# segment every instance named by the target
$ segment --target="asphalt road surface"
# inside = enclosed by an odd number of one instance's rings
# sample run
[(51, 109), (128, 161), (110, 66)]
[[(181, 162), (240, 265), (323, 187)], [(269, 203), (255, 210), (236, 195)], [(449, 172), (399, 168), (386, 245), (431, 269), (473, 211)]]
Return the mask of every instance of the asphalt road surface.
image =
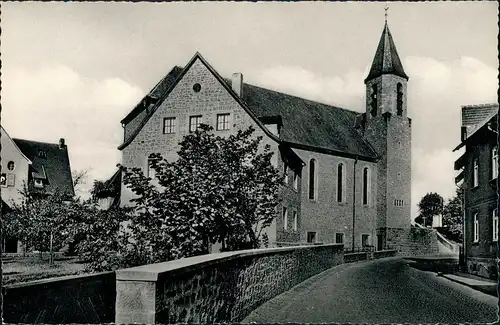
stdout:
[(432, 272), (419, 271), (407, 265), (405, 261), (398, 258), (388, 258), (373, 261), (340, 265), (313, 277), (262, 305), (242, 321), (242, 323), (256, 322), (261, 323), (286, 322), (303, 323), (431, 323), (488, 323), (497, 321), (498, 301), (496, 297), (487, 295), (438, 276)]

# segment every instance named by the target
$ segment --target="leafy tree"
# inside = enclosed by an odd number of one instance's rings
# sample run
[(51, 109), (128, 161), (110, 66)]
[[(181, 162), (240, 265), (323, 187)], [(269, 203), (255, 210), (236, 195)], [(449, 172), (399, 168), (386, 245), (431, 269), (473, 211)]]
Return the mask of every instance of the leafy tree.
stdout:
[(147, 178), (139, 167), (130, 169), (120, 166), (124, 174), (124, 183), (137, 195), (132, 201), (134, 205), (134, 213), (126, 228), (130, 239), (127, 244), (130, 252), (135, 252), (135, 258), (146, 263), (150, 263), (207, 253), (210, 244), (221, 242), (224, 250), (235, 250), (243, 248), (256, 248), (266, 244), (264, 229), (269, 226), (276, 215), (280, 182), (279, 172), (271, 163), (272, 153), (269, 146), (265, 146), (263, 151), (258, 151), (262, 137), (252, 137), (254, 129), (250, 128), (228, 137), (215, 136), (209, 126), (202, 124), (198, 130), (186, 136), (180, 144), (177, 160), (171, 163), (158, 154), (151, 155), (152, 167), (155, 171), (155, 179)]
[(53, 193), (49, 195), (33, 195), (24, 186), (22, 202), (13, 204), (13, 211), (7, 214), (4, 219), (4, 229), (7, 235), (21, 239), (25, 250), (32, 249), (42, 252), (46, 251), (50, 251), (50, 263), (53, 264), (53, 252), (62, 246), (67, 239), (67, 231), (64, 230), (69, 220), (67, 212), (68, 205), (71, 199), (57, 190)]
[(463, 186), (457, 187), (455, 196), (451, 198), (448, 202), (444, 207), (443, 216), (443, 226), (448, 227), (448, 231), (450, 238), (462, 243), (463, 223)]
[(415, 221), (424, 225), (425, 226), (432, 226), (432, 220), (433, 216), (438, 215), (443, 213), (443, 197), (436, 193), (427, 193), (421, 200), (418, 204), (419, 214)]

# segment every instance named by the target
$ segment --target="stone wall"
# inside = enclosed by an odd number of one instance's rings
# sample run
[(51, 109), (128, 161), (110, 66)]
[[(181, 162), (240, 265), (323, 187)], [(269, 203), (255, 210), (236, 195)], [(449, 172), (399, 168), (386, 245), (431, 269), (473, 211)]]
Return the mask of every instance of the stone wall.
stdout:
[(369, 257), (369, 253), (365, 252), (360, 252), (358, 253), (353, 253), (345, 254), (344, 257), (344, 263), (349, 263), (354, 262), (367, 260)]
[(399, 255), (406, 256), (428, 256), (437, 255), (439, 252), (438, 240), (436, 231), (432, 229), (411, 227), (412, 228), (387, 228), (387, 245), (397, 250)]
[(293, 247), (253, 250), (207, 255), (127, 269), (117, 271), (116, 323), (177, 323), (238, 322), (261, 304), (312, 276), (332, 267), (343, 263), (343, 246), (335, 244), (330, 245)]
[(80, 323), (108, 323), (113, 322), (115, 313), (116, 281), (114, 271), (90, 275), (78, 276), (72, 276), (8, 285), (4, 286), (3, 311), (3, 322), (8, 323), (48, 323), (57, 324)]
[[(355, 197), (356, 201), (354, 233), (354, 239), (352, 233), (353, 223), (354, 159), (297, 149), (297, 153), (306, 164), (302, 171), (302, 211), (300, 239), (306, 241), (308, 232), (316, 232), (316, 241), (326, 243), (335, 243), (337, 233), (342, 233), (344, 238), (343, 244), (347, 247), (352, 247), (353, 239), (355, 247), (361, 247), (361, 234), (368, 234), (370, 243), (375, 243), (376, 233), (376, 199), (377, 167), (376, 163), (359, 160), (356, 165), (356, 193)], [(337, 188), (338, 166), (342, 162), (345, 166), (345, 202), (337, 202)], [(369, 167), (371, 178), (371, 192), (368, 205), (362, 204), (363, 172), (364, 167)], [(315, 180), (316, 196), (314, 200), (309, 199), (309, 192), (310, 166), (311, 159), (316, 160), (316, 175)]]

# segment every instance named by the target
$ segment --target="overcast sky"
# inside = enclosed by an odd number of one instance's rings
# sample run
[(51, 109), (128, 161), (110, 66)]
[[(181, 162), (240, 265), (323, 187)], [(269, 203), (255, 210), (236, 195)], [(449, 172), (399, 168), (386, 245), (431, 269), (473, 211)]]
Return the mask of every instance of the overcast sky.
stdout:
[[(8, 2), (2, 4), (1, 38), (2, 78), (2, 124), (12, 137), (51, 142), (63, 137), (68, 144), (72, 170), (91, 169), (83, 192), (90, 188), (94, 179), (104, 180), (113, 174), (121, 157), (117, 147), (124, 139), (120, 121), (151, 88), (175, 65), (185, 65), (197, 50), (224, 76), (240, 71), (247, 82), (357, 111), (364, 111), (364, 82), (383, 28), (385, 3), (320, 2), (300, 3), (197, 3), (29, 3)], [(460, 153), (451, 153), (460, 140), (460, 110), (462, 105), (496, 102), (498, 85), (497, 34), (497, 2), (424, 2), (419, 3), (389, 3), (389, 26), (409, 80), (408, 106), (412, 124), (412, 214), (416, 214), (416, 205), (425, 192), (437, 192), (447, 198), (455, 192), (453, 163)]]

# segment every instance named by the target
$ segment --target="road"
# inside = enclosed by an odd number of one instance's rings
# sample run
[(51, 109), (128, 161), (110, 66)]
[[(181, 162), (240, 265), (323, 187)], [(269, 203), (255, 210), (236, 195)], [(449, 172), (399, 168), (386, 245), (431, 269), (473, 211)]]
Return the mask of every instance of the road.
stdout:
[(291, 322), (298, 323), (462, 323), (497, 322), (498, 301), (496, 297), (487, 295), (438, 276), (434, 273), (416, 270), (407, 265), (405, 261), (398, 258), (387, 258), (373, 261), (340, 265), (313, 277), (262, 305), (241, 322), (272, 323), (276, 322), (283, 323)]

